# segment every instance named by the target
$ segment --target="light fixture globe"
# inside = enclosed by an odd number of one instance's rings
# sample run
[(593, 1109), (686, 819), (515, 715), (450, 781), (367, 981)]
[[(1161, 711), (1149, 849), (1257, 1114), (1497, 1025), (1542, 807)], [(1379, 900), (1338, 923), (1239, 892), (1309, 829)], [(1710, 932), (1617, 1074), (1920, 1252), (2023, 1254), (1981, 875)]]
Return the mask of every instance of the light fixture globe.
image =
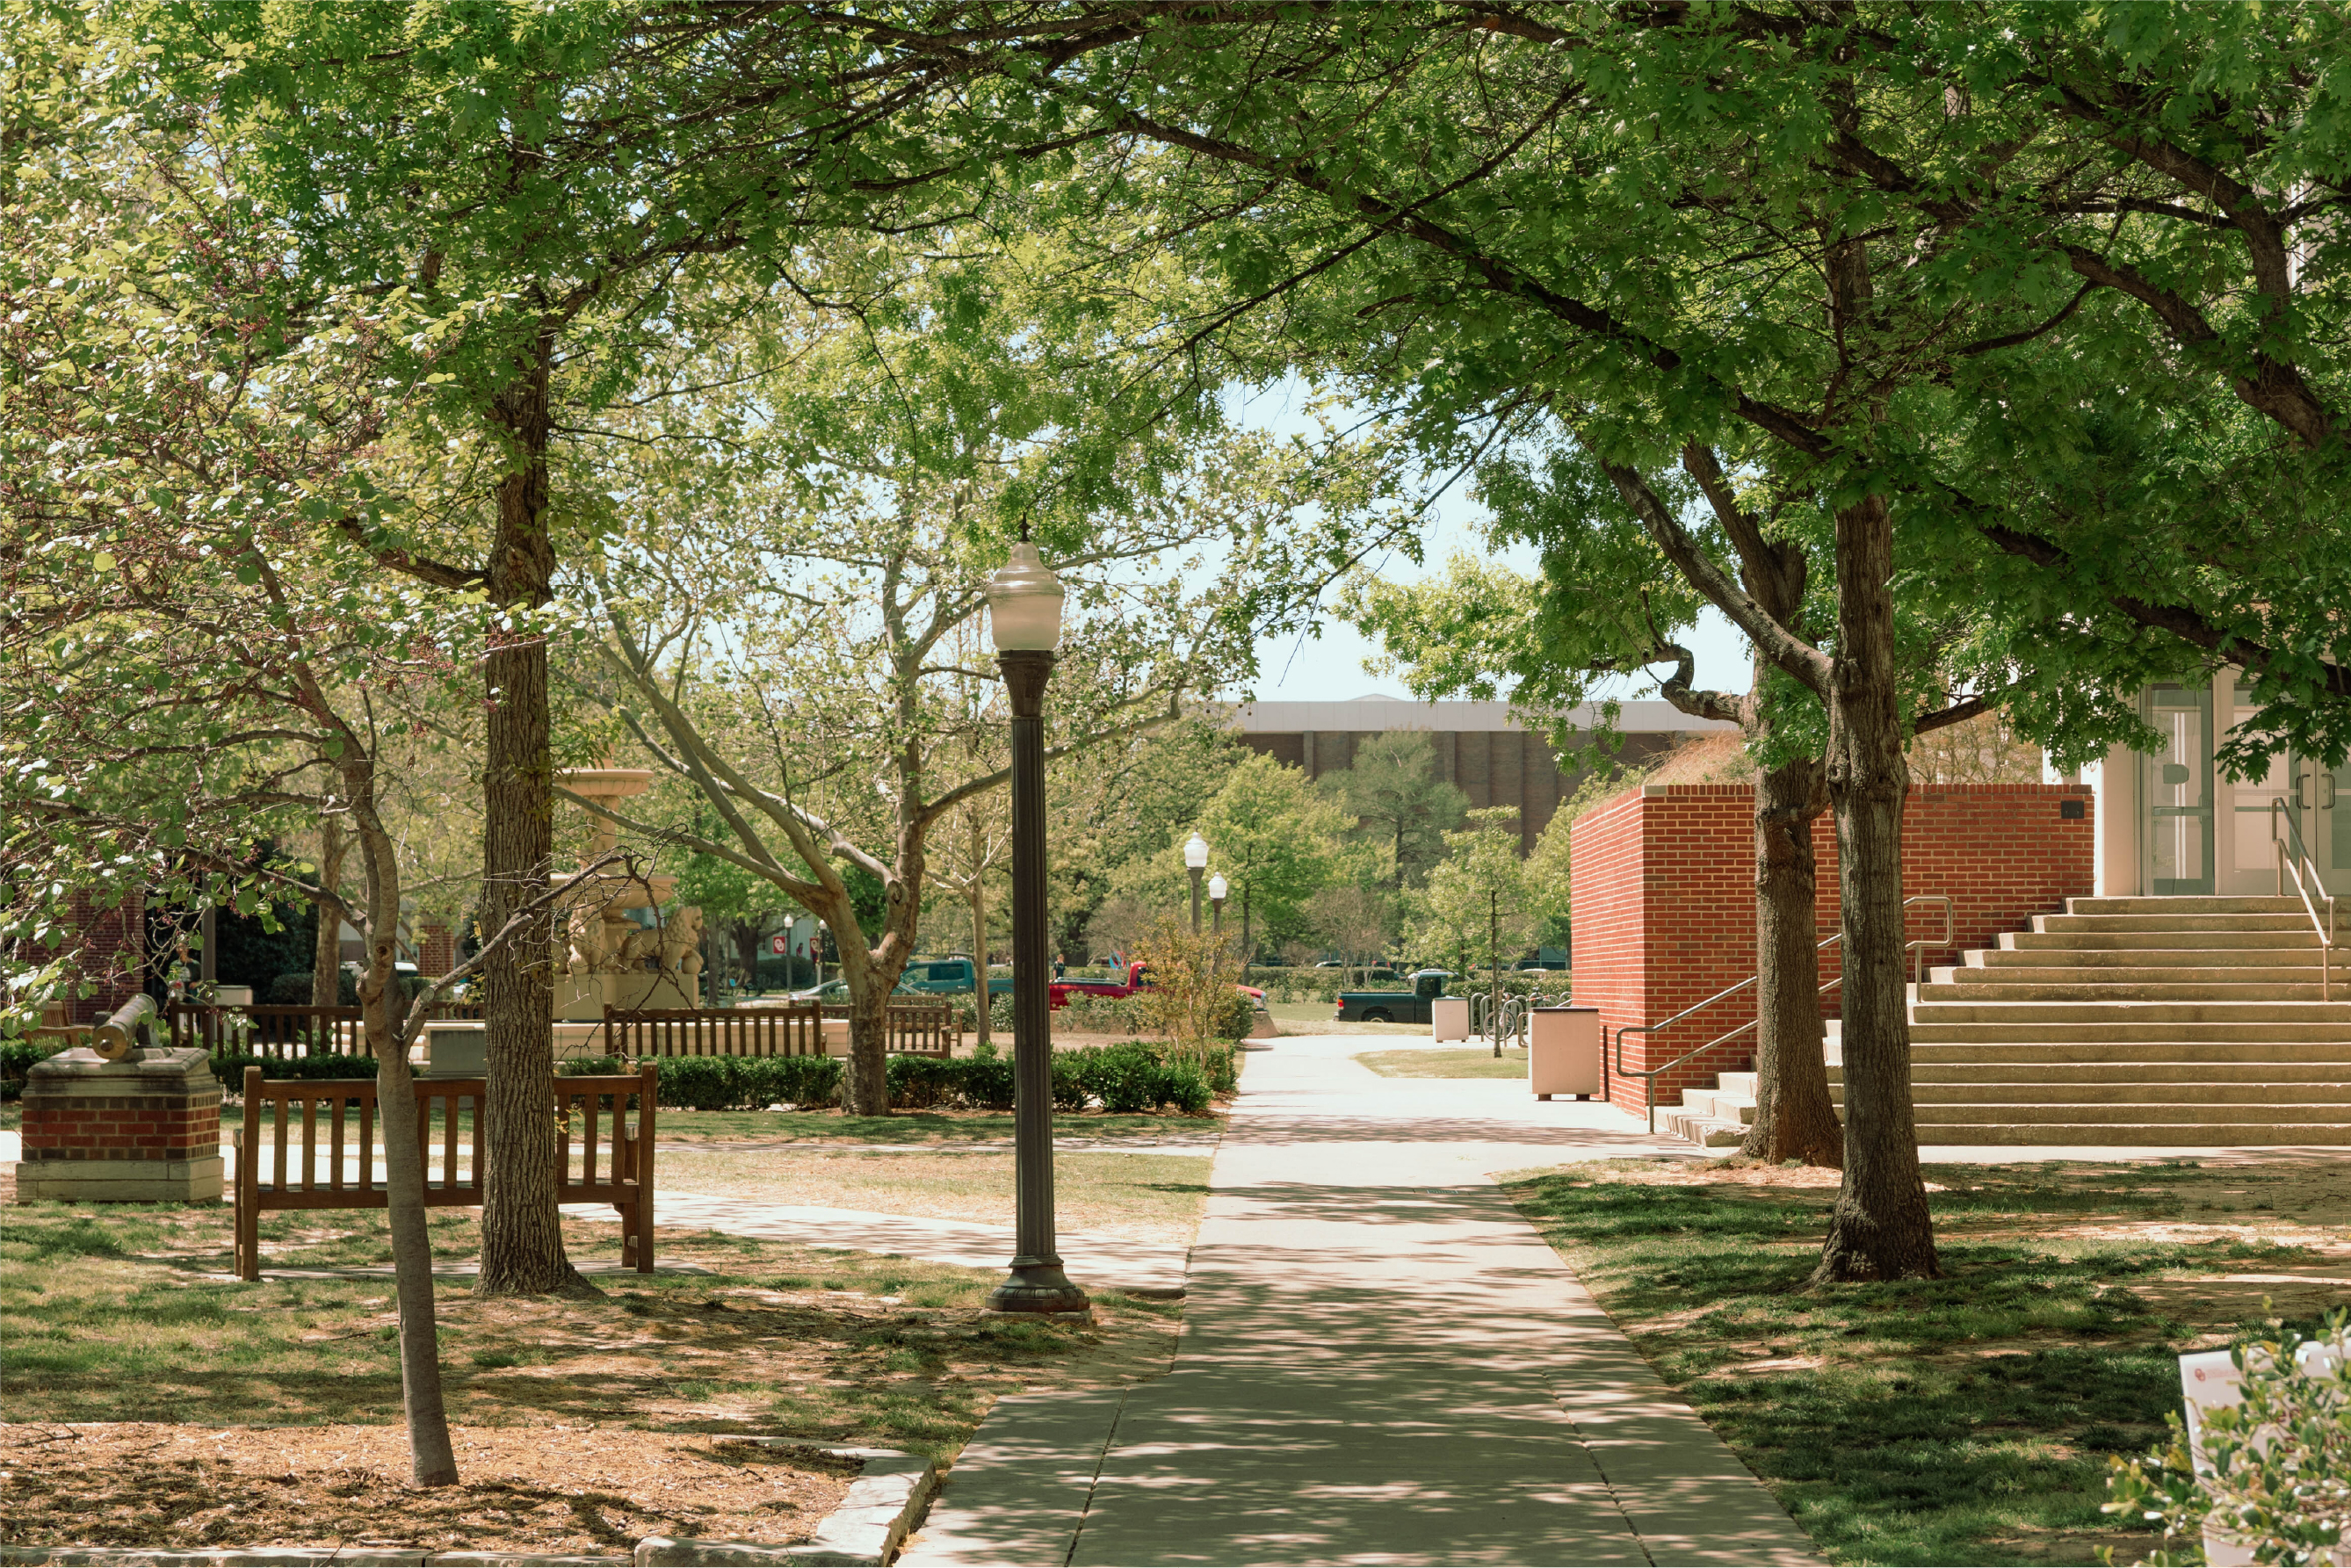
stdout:
[(1212, 901), (1222, 902), (1228, 896), (1228, 884), (1227, 879), (1220, 873), (1210, 877), (1207, 885), (1208, 895)]
[(1045, 566), (1036, 547), (1025, 540), (1013, 545), (1007, 564), (988, 578), (985, 590), (994, 645), (1000, 652), (1052, 651), (1059, 645), (1065, 593), (1061, 580)]
[(1184, 861), (1187, 869), (1196, 872), (1205, 869), (1209, 860), (1210, 848), (1206, 840), (1196, 831), (1190, 836), (1184, 847)]

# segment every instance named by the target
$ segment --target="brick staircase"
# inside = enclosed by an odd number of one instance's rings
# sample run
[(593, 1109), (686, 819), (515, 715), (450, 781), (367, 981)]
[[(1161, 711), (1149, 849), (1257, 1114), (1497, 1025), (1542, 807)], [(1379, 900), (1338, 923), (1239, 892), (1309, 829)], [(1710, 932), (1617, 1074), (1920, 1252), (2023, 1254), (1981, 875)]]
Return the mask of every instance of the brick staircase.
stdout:
[[(2299, 900), (2259, 896), (2069, 899), (2066, 915), (2034, 916), (2031, 932), (2002, 934), (1998, 949), (1966, 951), (1961, 966), (1934, 968), (1911, 1000), (1914, 1097), (1921, 1143), (1946, 1145), (2351, 1145), (2351, 984), (2338, 949), (2330, 1002), (2320, 1001), (2317, 938)], [(1713, 1090), (1685, 1092), (1680, 1108), (1659, 1108), (1659, 1124), (1708, 1147), (1736, 1144), (1753, 1113), (1753, 1073), (1723, 1073)], [(1831, 1091), (1843, 1103), (1834, 1023), (1829, 1047)]]

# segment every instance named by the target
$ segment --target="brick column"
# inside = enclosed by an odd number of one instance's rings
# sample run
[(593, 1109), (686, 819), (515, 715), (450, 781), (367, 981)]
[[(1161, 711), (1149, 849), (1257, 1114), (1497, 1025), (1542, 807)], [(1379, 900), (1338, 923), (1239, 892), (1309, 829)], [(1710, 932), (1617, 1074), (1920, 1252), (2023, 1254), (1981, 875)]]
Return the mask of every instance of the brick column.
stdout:
[(417, 964), (420, 976), (431, 979), (445, 974), (456, 967), (454, 930), (446, 924), (428, 923), (421, 925), (417, 946)]
[(17, 1201), (217, 1202), (224, 1191), (224, 1164), (219, 1148), (222, 1092), (201, 1047), (149, 1050), (112, 1062), (82, 1047), (33, 1064), (23, 1099), (23, 1154), (16, 1178)]

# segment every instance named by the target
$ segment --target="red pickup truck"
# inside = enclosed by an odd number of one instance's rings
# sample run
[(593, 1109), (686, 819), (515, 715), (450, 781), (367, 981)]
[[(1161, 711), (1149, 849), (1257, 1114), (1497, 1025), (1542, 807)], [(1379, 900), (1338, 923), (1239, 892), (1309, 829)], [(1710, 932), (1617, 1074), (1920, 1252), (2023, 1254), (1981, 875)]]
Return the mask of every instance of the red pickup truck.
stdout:
[[(1128, 997), (1151, 987), (1146, 965), (1139, 960), (1127, 964), (1124, 977), (1098, 979), (1078, 978), (1055, 980), (1050, 988), (1050, 1007), (1054, 1009), (1061, 1009), (1073, 995), (1097, 996), (1115, 998)], [(1236, 990), (1249, 997), (1261, 1009), (1264, 1004), (1263, 988), (1237, 984)]]

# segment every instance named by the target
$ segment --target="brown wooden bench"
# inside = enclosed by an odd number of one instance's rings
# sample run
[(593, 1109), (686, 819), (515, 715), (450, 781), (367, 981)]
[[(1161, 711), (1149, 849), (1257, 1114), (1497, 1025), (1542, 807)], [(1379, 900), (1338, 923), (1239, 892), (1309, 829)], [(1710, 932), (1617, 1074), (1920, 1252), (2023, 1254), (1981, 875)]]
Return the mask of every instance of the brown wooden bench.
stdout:
[(214, 1056), (237, 1051), (277, 1060), (306, 1056), (343, 1055), (371, 1059), (359, 1007), (319, 1007), (287, 1004), (219, 1005), (174, 1002), (164, 1010), (172, 1046), (200, 1045)]
[(611, 1053), (632, 1060), (667, 1056), (792, 1056), (825, 1054), (821, 1015), (815, 1004), (793, 1004), (783, 1007), (721, 1009), (625, 1009), (607, 1007), (603, 1015)]
[[(611, 1054), (632, 1060), (662, 1056), (781, 1056), (826, 1054), (823, 1022), (847, 1019), (846, 1007), (802, 1002), (776, 1007), (706, 1009), (604, 1009), (605, 1036)], [(893, 1001), (886, 1009), (887, 1051), (895, 1053), (951, 1057), (963, 1035), (952, 1004), (920, 1001)]]
[[(244, 1112), (234, 1188), (235, 1272), (244, 1281), (260, 1279), (258, 1215), (268, 1211), (384, 1208), (387, 1196), (373, 1172), (378, 1084), (371, 1080), (272, 1081), (248, 1066), (244, 1078)], [(559, 1124), (557, 1190), (559, 1203), (611, 1203), (622, 1218), (622, 1263), (651, 1273), (653, 1259), (655, 1068), (626, 1075), (552, 1077)], [(478, 1207), (483, 1199), (485, 1079), (415, 1080), (420, 1153), (424, 1164), (426, 1207)], [(575, 1160), (572, 1124), (576, 1107), (583, 1127)], [(261, 1181), (265, 1142), (270, 1152), (269, 1182)]]

